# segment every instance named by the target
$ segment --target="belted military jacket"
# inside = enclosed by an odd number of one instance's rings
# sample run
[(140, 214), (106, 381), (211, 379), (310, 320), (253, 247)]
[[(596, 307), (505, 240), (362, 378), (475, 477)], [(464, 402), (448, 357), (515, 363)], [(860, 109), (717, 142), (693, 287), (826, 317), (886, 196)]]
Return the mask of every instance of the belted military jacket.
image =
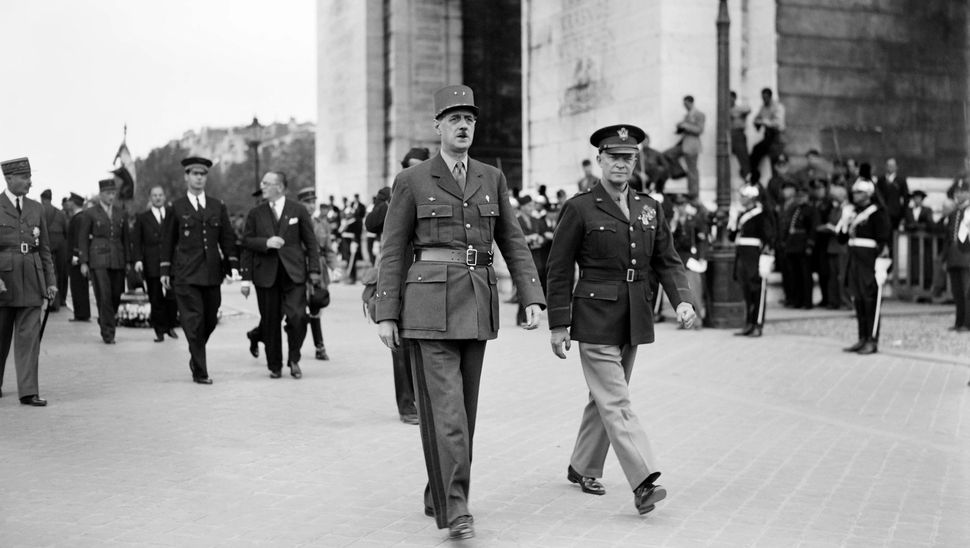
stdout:
[(79, 260), (81, 264), (86, 264), (93, 269), (125, 269), (127, 262), (129, 246), (128, 214), (121, 208), (112, 206), (112, 214), (110, 218), (100, 203), (96, 204), (80, 213), (78, 251)]
[[(651, 276), (657, 276), (674, 308), (682, 302), (695, 302), (689, 287), (684, 266), (677, 252), (663, 211), (657, 201), (647, 195), (628, 190), (626, 196), (631, 218), (626, 217), (601, 184), (589, 191), (575, 196), (563, 205), (548, 261), (547, 298), (549, 309), (548, 316), (550, 328), (569, 327), (571, 338), (583, 342), (614, 345), (650, 343), (654, 341), (652, 298), (649, 281)], [(576, 281), (574, 270), (578, 263), (580, 280)]]
[(40, 203), (25, 197), (21, 201), (22, 212), (18, 214), (15, 206), (4, 192), (0, 191), (0, 280), (5, 288), (0, 294), (0, 307), (30, 307), (41, 306), (46, 295), (46, 288), (56, 285), (47, 229), (42, 207)]
[[(404, 170), (395, 179), (392, 196), (385, 219), (378, 279), (375, 321), (397, 320), (403, 337), (421, 339), (465, 339), (488, 340), (496, 337), (499, 326), (499, 295), (496, 275), (493, 266), (481, 266), (496, 244), (509, 269), (523, 305), (545, 304), (536, 269), (510, 202), (507, 181), (500, 170), (473, 159), (468, 160), (465, 189), (463, 193), (439, 153), (430, 160)], [(467, 260), (463, 263), (419, 259), (426, 249), (451, 250)], [(417, 259), (408, 267), (411, 257), (404, 257), (410, 244)]]

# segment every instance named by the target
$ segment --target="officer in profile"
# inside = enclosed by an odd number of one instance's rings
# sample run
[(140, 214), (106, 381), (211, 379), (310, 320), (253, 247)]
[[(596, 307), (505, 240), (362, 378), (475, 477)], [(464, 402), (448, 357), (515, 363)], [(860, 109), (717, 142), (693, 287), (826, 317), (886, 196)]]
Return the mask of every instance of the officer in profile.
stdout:
[[(601, 183), (567, 201), (563, 207), (548, 259), (547, 300), (553, 354), (564, 360), (573, 340), (578, 341), (580, 359), (590, 392), (566, 475), (568, 480), (579, 485), (584, 493), (605, 495), (605, 488), (596, 478), (601, 477), (608, 448), (612, 445), (634, 495), (634, 502), (639, 514), (649, 513), (666, 495), (666, 490), (656, 483), (660, 475), (645, 432), (631, 406), (628, 385), (639, 345), (654, 342), (653, 320), (649, 279), (657, 275), (683, 327), (692, 328), (697, 317), (683, 262), (677, 252), (665, 215), (657, 200), (629, 188), (644, 132), (633, 125), (615, 125), (596, 130), (589, 141), (599, 152), (597, 158), (602, 174)], [(574, 280), (576, 264), (579, 268), (579, 280)]]

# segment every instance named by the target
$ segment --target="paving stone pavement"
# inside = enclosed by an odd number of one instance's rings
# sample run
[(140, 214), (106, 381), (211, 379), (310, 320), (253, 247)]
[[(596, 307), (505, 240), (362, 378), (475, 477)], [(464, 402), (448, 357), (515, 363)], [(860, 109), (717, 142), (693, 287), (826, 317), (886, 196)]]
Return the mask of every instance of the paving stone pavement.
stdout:
[[(609, 493), (601, 497), (584, 495), (563, 477), (586, 395), (576, 347), (565, 362), (550, 354), (547, 329), (529, 332), (514, 327), (514, 306), (503, 305), (503, 329), (486, 354), (471, 493), (478, 537), (462, 544), (470, 546), (598, 547), (603, 546), (860, 546), (965, 546), (970, 534), (970, 356), (923, 360), (919, 356), (888, 354), (866, 357), (841, 353), (845, 333), (825, 338), (772, 334), (755, 341), (718, 330), (684, 331), (668, 323), (658, 325), (657, 344), (641, 347), (631, 386), (634, 408), (648, 429), (670, 496), (649, 516), (638, 516), (618, 463), (610, 454), (604, 480)], [(0, 401), (0, 547), (39, 546), (428, 546), (452, 544), (421, 511), (425, 471), (417, 428), (397, 421), (389, 356), (359, 312), (360, 286), (334, 286), (332, 306), (325, 311), (324, 328), (331, 362), (303, 358), (304, 379), (270, 379), (263, 361), (249, 357), (243, 333), (255, 324), (256, 300), (243, 301), (234, 285), (224, 288), (224, 317), (208, 346), (212, 387), (191, 383), (185, 339), (154, 344), (150, 330), (120, 329), (115, 347), (101, 344), (95, 324), (69, 324), (67, 310), (52, 316), (42, 350), (41, 388), (50, 405), (42, 410), (18, 405), (12, 361)]]

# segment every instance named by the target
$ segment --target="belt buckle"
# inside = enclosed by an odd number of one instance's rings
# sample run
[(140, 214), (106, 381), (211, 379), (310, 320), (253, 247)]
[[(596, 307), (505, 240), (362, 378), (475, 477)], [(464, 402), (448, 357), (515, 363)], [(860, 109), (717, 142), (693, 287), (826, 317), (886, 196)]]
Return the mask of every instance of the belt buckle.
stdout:
[(23, 241), (20, 245), (20, 249), (21, 253), (25, 255), (29, 253), (29, 244), (24, 242)]
[(637, 272), (633, 269), (631, 268), (626, 270), (626, 282), (633, 282), (635, 278), (635, 272)]
[(466, 255), (465, 262), (466, 266), (476, 266), (477, 264), (478, 253), (477, 249), (471, 248), (466, 250)]

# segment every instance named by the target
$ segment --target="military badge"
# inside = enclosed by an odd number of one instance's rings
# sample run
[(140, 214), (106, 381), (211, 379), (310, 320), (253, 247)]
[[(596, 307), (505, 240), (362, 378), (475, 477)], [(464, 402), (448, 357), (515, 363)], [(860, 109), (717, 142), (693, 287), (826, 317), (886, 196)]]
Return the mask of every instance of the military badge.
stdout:
[(648, 205), (644, 205), (638, 218), (645, 229), (652, 226), (657, 214), (656, 210), (652, 207)]
[(34, 237), (35, 241), (34, 245), (39, 247), (39, 237), (41, 233), (39, 227), (34, 227), (32, 233)]
[(618, 135), (621, 140), (626, 141), (629, 135), (629, 131), (624, 127), (621, 127), (617, 132)]

